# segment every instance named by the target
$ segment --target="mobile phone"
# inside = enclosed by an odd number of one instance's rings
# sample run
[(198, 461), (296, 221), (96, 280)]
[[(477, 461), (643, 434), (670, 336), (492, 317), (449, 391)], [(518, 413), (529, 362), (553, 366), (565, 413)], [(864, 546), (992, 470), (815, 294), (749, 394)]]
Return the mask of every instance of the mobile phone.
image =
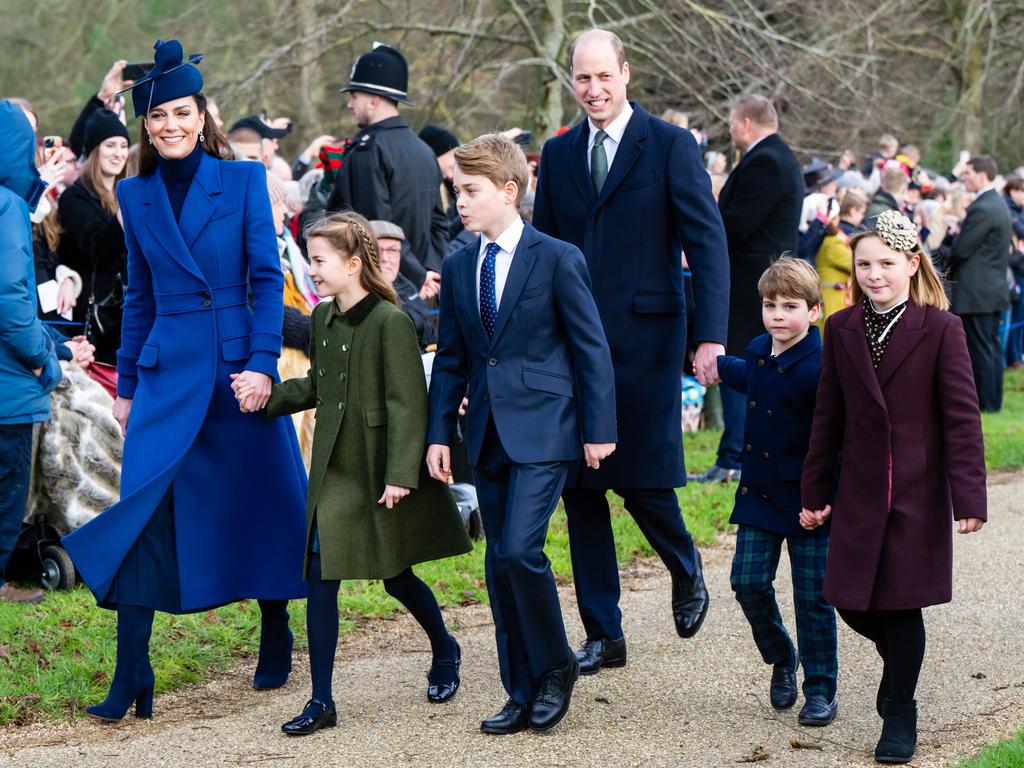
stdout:
[(958, 164), (962, 165), (967, 162), (970, 158), (970, 152), (967, 150), (961, 150), (959, 153), (959, 160)]
[(531, 131), (523, 131), (513, 139), (515, 143), (523, 147), (527, 147), (531, 145), (533, 140), (533, 135)]
[(53, 135), (43, 137), (44, 157), (48, 160), (51, 158), (61, 150), (63, 146), (63, 140), (61, 136)]
[(154, 62), (133, 62), (125, 65), (122, 70), (122, 79), (126, 81), (130, 80), (135, 81), (147, 74), (154, 66)]

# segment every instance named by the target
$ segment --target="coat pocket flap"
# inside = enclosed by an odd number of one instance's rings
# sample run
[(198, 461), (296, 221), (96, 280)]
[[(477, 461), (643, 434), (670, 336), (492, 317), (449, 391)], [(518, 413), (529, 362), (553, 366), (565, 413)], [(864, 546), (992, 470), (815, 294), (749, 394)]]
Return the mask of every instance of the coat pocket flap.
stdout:
[(137, 361), (137, 367), (146, 368), (152, 368), (156, 366), (158, 359), (158, 346), (148, 343), (143, 346)]
[(573, 383), (569, 378), (559, 374), (533, 369), (523, 368), (523, 383), (528, 389), (538, 390), (568, 397), (573, 397)]
[(801, 480), (802, 474), (803, 462), (798, 460), (780, 461), (778, 467), (778, 479), (785, 481), (797, 481)]
[(225, 339), (222, 343), (222, 355), (224, 360), (232, 362), (245, 360), (249, 360), (251, 343), (249, 335)]
[(388, 420), (386, 409), (377, 409), (373, 410), (367, 410), (365, 413), (365, 419), (368, 427), (375, 427), (387, 425)]
[(663, 292), (665, 293), (643, 293), (634, 295), (634, 312), (641, 314), (681, 314), (684, 310), (684, 298), (681, 294)]

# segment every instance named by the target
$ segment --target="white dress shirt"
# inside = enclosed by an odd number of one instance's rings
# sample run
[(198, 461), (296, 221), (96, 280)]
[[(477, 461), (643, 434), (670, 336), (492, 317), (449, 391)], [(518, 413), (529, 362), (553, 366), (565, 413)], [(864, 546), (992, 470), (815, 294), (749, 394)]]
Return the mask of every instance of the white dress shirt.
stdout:
[(633, 113), (633, 109), (627, 100), (624, 110), (608, 125), (602, 129), (596, 127), (588, 117), (589, 129), (589, 137), (587, 149), (587, 163), (589, 171), (591, 159), (591, 155), (597, 131), (603, 130), (607, 135), (603, 143), (607, 158), (608, 169), (610, 170), (618, 147), (622, 140), (627, 125)]
[[(522, 218), (517, 215), (515, 219), (509, 227), (497, 237), (495, 241), (499, 247), (495, 263), (495, 288), (496, 306), (500, 307), (503, 292), (511, 265), (514, 253), (522, 236), (525, 226)], [(481, 239), (476, 270), (477, 304), (479, 309), (480, 274), (487, 247), (491, 241), (481, 233)]]

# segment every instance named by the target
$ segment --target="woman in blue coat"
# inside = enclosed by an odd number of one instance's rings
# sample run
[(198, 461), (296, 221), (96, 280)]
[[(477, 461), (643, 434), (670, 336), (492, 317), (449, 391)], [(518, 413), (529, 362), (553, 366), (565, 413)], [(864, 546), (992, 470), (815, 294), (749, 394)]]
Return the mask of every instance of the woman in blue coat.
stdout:
[(103, 720), (121, 720), (134, 701), (136, 717), (151, 717), (153, 674), (147, 651), (154, 610), (176, 613), (199, 611), (246, 598), (258, 598), (262, 613), (260, 655), (253, 684), (257, 688), (280, 688), (291, 670), (292, 636), (288, 628), (287, 599), (306, 597), (301, 567), (304, 549), (306, 479), (291, 421), (242, 415), (232, 393), (230, 374), (237, 373), (254, 384), (256, 408), (268, 400), (281, 344), (283, 283), (263, 165), (225, 160), (229, 147), (207, 112), (196, 55), (183, 63), (181, 44), (157, 41), (154, 69), (133, 87), (135, 115), (144, 117), (140, 149), (140, 176), (123, 180), (116, 188), (126, 241), (128, 274), (118, 366), (118, 396), (113, 409), (125, 432), (121, 501), (65, 539), (65, 546), (101, 606), (118, 609), (117, 665), (107, 700), (85, 711)]

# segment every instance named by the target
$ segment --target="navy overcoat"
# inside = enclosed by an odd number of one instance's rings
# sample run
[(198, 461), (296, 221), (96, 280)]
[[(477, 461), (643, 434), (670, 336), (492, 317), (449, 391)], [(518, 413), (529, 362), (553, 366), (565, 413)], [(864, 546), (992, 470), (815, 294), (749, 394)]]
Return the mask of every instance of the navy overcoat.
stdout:
[(725, 344), (728, 323), (729, 277), (725, 232), (696, 143), (689, 132), (653, 117), (632, 101), (633, 111), (599, 196), (595, 194), (587, 164), (589, 120), (545, 144), (541, 158), (533, 224), (541, 231), (577, 246), (584, 253), (592, 280), (593, 292), (611, 351), (615, 374), (618, 438), (617, 450), (596, 471), (583, 469), (582, 485), (593, 488), (662, 489), (686, 484), (681, 431), (680, 379), (686, 354), (686, 317), (681, 253), (684, 249), (693, 277), (696, 302), (694, 340)]
[(118, 367), (118, 395), (133, 399), (124, 447), (121, 501), (63, 540), (81, 575), (101, 604), (110, 591), (116, 572), (169, 490), (173, 488), (175, 545), (182, 611), (190, 611), (247, 598), (285, 599), (306, 597), (301, 567), (304, 553), (306, 479), (291, 420), (241, 414), (230, 387), (230, 374), (250, 370), (276, 377), (283, 316), (283, 281), (263, 166), (255, 163), (222, 160), (203, 154), (177, 222), (159, 172), (123, 180), (117, 189), (125, 230), (128, 276)]
[(772, 338), (767, 332), (749, 342), (745, 359), (728, 356), (718, 357), (718, 370), (723, 383), (747, 396), (741, 483), (737, 489), (731, 523), (750, 525), (782, 535), (827, 535), (830, 523), (809, 533), (798, 524), (801, 508), (800, 485), (804, 460), (808, 448), (820, 371), (822, 343), (818, 327), (811, 326), (808, 336), (776, 357), (772, 357)]

